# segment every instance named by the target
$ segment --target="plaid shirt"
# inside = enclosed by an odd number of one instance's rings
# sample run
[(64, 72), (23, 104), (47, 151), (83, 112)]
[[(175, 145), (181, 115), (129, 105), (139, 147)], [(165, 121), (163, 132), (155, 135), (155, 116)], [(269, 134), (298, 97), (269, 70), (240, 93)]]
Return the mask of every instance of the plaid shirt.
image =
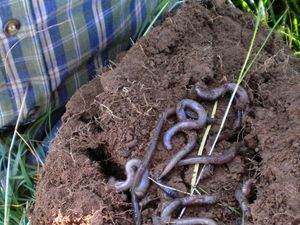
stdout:
[[(0, 128), (15, 125), (25, 91), (28, 86), (28, 91), (21, 121), (23, 124), (34, 120), (51, 108), (63, 105), (78, 88), (96, 75), (97, 69), (108, 63), (108, 59), (114, 59), (117, 53), (129, 47), (130, 39), (135, 37), (146, 17), (162, 0), (0, 0), (0, 124)], [(6, 27), (11, 20), (19, 22), (20, 26)], [(19, 29), (16, 33), (10, 34), (4, 29)]]

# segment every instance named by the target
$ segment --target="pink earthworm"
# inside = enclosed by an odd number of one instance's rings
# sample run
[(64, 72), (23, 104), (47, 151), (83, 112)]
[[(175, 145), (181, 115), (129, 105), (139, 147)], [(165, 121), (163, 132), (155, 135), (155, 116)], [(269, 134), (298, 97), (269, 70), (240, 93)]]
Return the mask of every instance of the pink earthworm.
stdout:
[(162, 210), (160, 221), (161, 219), (162, 224), (166, 224), (170, 223), (186, 225), (187, 224), (200, 224), (215, 225), (217, 224), (214, 220), (206, 218), (192, 218), (176, 219), (172, 219), (172, 214), (179, 206), (184, 207), (192, 205), (209, 204), (214, 204), (218, 202), (218, 200), (215, 196), (203, 195), (197, 195), (193, 196), (189, 196), (181, 198), (178, 198), (169, 202), (166, 207)]
[(164, 176), (170, 172), (183, 157), (193, 150), (197, 142), (197, 133), (193, 131), (192, 131), (187, 134), (188, 136), (188, 140), (186, 145), (180, 149), (180, 151), (175, 154), (169, 162), (161, 174), (160, 173), (159, 179), (163, 178)]
[[(222, 96), (227, 92), (231, 91), (231, 92), (235, 89), (236, 85), (235, 83), (227, 83), (220, 87), (215, 88), (211, 90), (203, 90), (200, 86), (196, 84), (194, 88), (195, 91), (199, 98), (206, 100), (211, 101), (215, 100)], [(246, 91), (243, 87), (239, 86), (236, 93), (237, 93), (237, 97), (238, 97), (236, 105), (237, 109), (244, 109), (247, 104), (249, 104), (249, 99), (248, 95)]]
[(176, 166), (181, 166), (197, 164), (209, 164), (220, 165), (225, 164), (233, 160), (237, 153), (238, 148), (237, 147), (236, 145), (233, 145), (231, 148), (221, 155), (219, 156), (213, 156), (207, 155), (209, 156), (204, 156), (192, 157), (184, 159), (178, 162)]
[[(203, 107), (197, 102), (193, 100), (189, 99), (184, 99), (178, 103), (177, 110), (177, 115), (180, 121), (172, 127), (168, 129), (165, 133), (163, 137), (163, 143), (167, 150), (173, 149), (172, 148), (171, 140), (174, 135), (180, 131), (185, 130), (197, 130), (203, 127), (208, 121), (208, 117), (207, 113)], [(184, 111), (185, 107), (188, 107), (196, 111), (197, 115), (197, 120), (193, 120), (185, 119), (186, 118), (186, 114)]]
[(242, 211), (245, 216), (246, 220), (247, 220), (252, 217), (251, 213), (251, 209), (250, 209), (248, 200), (247, 198), (250, 193), (252, 185), (253, 185), (254, 181), (253, 179), (249, 179), (244, 182), (241, 188), (238, 188), (235, 192), (235, 197), (238, 202), (240, 207)]

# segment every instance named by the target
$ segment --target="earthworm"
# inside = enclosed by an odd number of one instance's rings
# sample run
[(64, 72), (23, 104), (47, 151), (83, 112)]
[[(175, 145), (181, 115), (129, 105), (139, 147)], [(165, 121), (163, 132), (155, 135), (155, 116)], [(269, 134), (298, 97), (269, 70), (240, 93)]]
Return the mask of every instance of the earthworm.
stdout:
[(217, 203), (218, 200), (216, 196), (208, 195), (196, 195), (192, 196), (187, 196), (180, 199), (181, 201), (182, 206), (196, 205), (201, 204), (213, 204)]
[(183, 218), (181, 219), (172, 219), (170, 222), (170, 224), (181, 225), (193, 225), (197, 224), (206, 225), (218, 225), (213, 219), (207, 218)]
[(235, 197), (239, 204), (242, 211), (245, 216), (246, 220), (247, 219), (251, 218), (251, 210), (249, 206), (249, 203), (247, 197), (249, 194), (251, 190), (251, 186), (253, 185), (254, 181), (253, 179), (249, 179), (243, 183), (242, 188), (238, 188), (235, 192)]
[[(209, 90), (204, 90), (196, 84), (196, 85), (194, 88), (194, 89), (196, 93), (200, 98), (205, 100), (212, 101), (217, 99), (229, 91), (233, 91), (235, 89), (236, 85), (235, 83), (227, 83), (222, 86), (208, 91)], [(238, 99), (236, 105), (236, 106), (238, 109), (242, 109), (249, 103), (249, 99), (248, 95), (246, 91), (243, 87), (239, 86), (236, 93), (237, 93)]]
[[(196, 195), (194, 196), (189, 196), (181, 198), (178, 198), (169, 202), (165, 208), (163, 210), (161, 214), (161, 221), (164, 223), (168, 223), (177, 222), (174, 224), (196, 224), (192, 222), (195, 222), (197, 218), (187, 218), (183, 220), (173, 220), (171, 219), (173, 211), (180, 206), (186, 207), (186, 206), (202, 204), (213, 204), (217, 203), (218, 199), (214, 196), (204, 195)], [(217, 223), (208, 223), (208, 225), (214, 225)], [(211, 222), (209, 218), (207, 222)], [(201, 221), (206, 221), (203, 217), (204, 220)], [(179, 223), (182, 221), (184, 223)], [(197, 223), (200, 224), (202, 223)]]
[(141, 225), (142, 223), (141, 213), (140, 209), (139, 200), (136, 194), (132, 191), (131, 194), (131, 200), (133, 209), (134, 221), (136, 225)]
[(125, 191), (129, 189), (132, 186), (135, 175), (135, 172), (140, 165), (141, 164), (141, 160), (137, 159), (132, 159), (127, 162), (125, 167), (126, 175), (126, 180), (124, 181), (114, 181), (113, 178), (111, 178), (109, 183), (113, 183), (112, 184), (117, 191)]
[(201, 118), (203, 114), (205, 115), (206, 113), (203, 107), (197, 101), (190, 99), (183, 99), (177, 104), (176, 109), (176, 114), (179, 121), (183, 121), (188, 119), (186, 114), (187, 114), (185, 109), (188, 108), (193, 110), (197, 115), (197, 119), (201, 119)]
[(161, 214), (161, 220), (165, 223), (169, 223), (171, 219), (172, 214), (176, 209), (177, 208), (181, 205), (181, 201), (178, 197), (178, 199), (173, 200), (169, 202), (165, 208), (163, 210)]
[[(152, 136), (148, 145), (147, 150), (142, 162), (137, 171), (131, 188), (132, 203), (134, 211), (134, 220), (136, 225), (141, 225), (141, 213), (139, 208), (139, 204), (138, 200), (137, 193), (139, 194), (146, 193), (146, 190), (142, 190), (138, 187), (142, 180), (145, 173), (148, 169), (149, 165), (150, 162), (155, 149), (159, 138), (160, 132), (166, 120), (169, 115), (174, 114), (174, 108), (170, 108), (172, 109), (169, 109), (161, 115), (152, 133)], [(142, 197), (141, 195), (138, 197)]]
[[(206, 124), (208, 120), (207, 121), (208, 116), (206, 111), (205, 110), (200, 104), (193, 100), (187, 99), (185, 99), (180, 102), (179, 101), (177, 108), (176, 107), (177, 115), (178, 119), (179, 118), (180, 122), (179, 122), (165, 132), (163, 139), (163, 143), (165, 147), (169, 150), (173, 148), (172, 147), (171, 140), (174, 135), (180, 131), (185, 130), (196, 130), (201, 128)], [(188, 106), (197, 112), (198, 117), (197, 120), (191, 120), (185, 119), (186, 115), (183, 108), (187, 107)]]
[(236, 145), (233, 145), (230, 149), (221, 155), (219, 156), (210, 156), (212, 155), (204, 156), (193, 157), (185, 159), (184, 159), (178, 162), (176, 166), (182, 166), (194, 164), (209, 164), (220, 165), (225, 164), (233, 160), (237, 153), (237, 149), (238, 149)]
[(233, 126), (233, 130), (236, 131), (241, 128), (243, 113), (241, 110), (237, 110), (235, 120)]
[(167, 187), (164, 182), (160, 179), (159, 179), (155, 181), (159, 184), (162, 184), (157, 186), (159, 187), (159, 188), (169, 196), (173, 198), (174, 198), (174, 199), (179, 197), (177, 191), (176, 191), (172, 189)]
[(159, 138), (160, 132), (166, 120), (167, 116), (173, 113), (174, 113), (174, 109), (172, 108), (168, 110), (161, 115), (152, 133), (152, 136), (148, 145), (147, 150), (144, 157), (142, 162), (137, 171), (136, 174), (134, 181), (132, 185), (132, 190), (135, 190), (138, 185), (139, 185), (144, 174), (146, 170), (147, 170), (157, 144)]
[(163, 178), (163, 177), (171, 171), (181, 159), (191, 151), (192, 151), (196, 144), (197, 140), (197, 133), (193, 131), (189, 133), (188, 134), (188, 139), (187, 144), (183, 147), (182, 147), (180, 151), (175, 154), (169, 162), (161, 174), (160, 173), (159, 179)]
[[(202, 175), (200, 180), (206, 179), (212, 176), (214, 172), (214, 165), (208, 164), (206, 164), (203, 168), (203, 170)], [(221, 141), (230, 139), (230, 138), (234, 137), (234, 136), (236, 132), (235, 130), (224, 130), (220, 135), (217, 141), (217, 143), (221, 142)], [(215, 134), (208, 140), (206, 145), (205, 148), (207, 154), (209, 154), (211, 148), (216, 137), (216, 134)], [(238, 118), (236, 121), (239, 120)]]
[[(135, 176), (136, 172), (135, 172), (141, 164), (141, 160), (137, 159), (130, 159), (126, 164), (125, 168), (127, 177), (125, 181), (115, 181), (112, 177), (109, 181), (114, 188), (118, 191), (124, 191), (128, 190), (132, 186)], [(146, 170), (140, 183), (137, 188), (136, 192), (137, 196), (144, 196), (145, 192), (148, 188), (150, 184), (150, 180), (148, 179), (149, 175), (149, 171), (147, 170)]]
[(246, 180), (243, 184), (241, 189), (243, 194), (247, 197), (248, 197), (251, 191), (251, 187), (252, 187), (255, 181), (254, 179), (250, 179)]
[(136, 187), (135, 192), (138, 197), (142, 197), (145, 196), (146, 193), (150, 184), (150, 181), (148, 177), (149, 177), (149, 171), (150, 170), (146, 169), (144, 174), (139, 185)]

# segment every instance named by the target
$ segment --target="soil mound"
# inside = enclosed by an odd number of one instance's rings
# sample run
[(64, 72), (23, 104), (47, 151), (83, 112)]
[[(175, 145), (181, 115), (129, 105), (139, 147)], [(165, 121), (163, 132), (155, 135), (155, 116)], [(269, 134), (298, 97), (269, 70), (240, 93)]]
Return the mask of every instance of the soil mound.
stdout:
[[(161, 113), (169, 107), (174, 106), (183, 98), (197, 98), (190, 90), (197, 81), (209, 89), (236, 80), (246, 55), (253, 32), (255, 22), (253, 18), (235, 9), (210, 5), (205, 6), (195, 3), (187, 3), (174, 15), (168, 18), (132, 47), (116, 66), (81, 88), (72, 98), (67, 105), (67, 111), (63, 118), (63, 126), (53, 144), (38, 182), (36, 202), (31, 212), (31, 224), (38, 224), (133, 224), (130, 196), (128, 192), (118, 193), (108, 187), (108, 181), (111, 176), (121, 179), (125, 179), (124, 166), (129, 159), (143, 157), (153, 129)], [(190, 217), (203, 216), (212, 218), (220, 224), (236, 224), (240, 217), (235, 210), (239, 208), (233, 193), (245, 179), (252, 177), (256, 178), (255, 193), (252, 193), (250, 200), (253, 217), (249, 224), (267, 225), (271, 224), (294, 225), (300, 223), (300, 62), (294, 59), (277, 36), (273, 35), (243, 83), (251, 97), (251, 109), (237, 138), (245, 143), (246, 152), (226, 165), (216, 168), (214, 176), (201, 182), (201, 189), (218, 196), (224, 204), (211, 206), (188, 208), (185, 215)], [(184, 142), (183, 136), (177, 135), (173, 143), (177, 147), (168, 152), (159, 141), (151, 166), (150, 176), (155, 177), (161, 172), (163, 167)], [(152, 224), (152, 216), (159, 203), (169, 199), (152, 183), (147, 195), (150, 202), (142, 210), (143, 224)], [(189, 191), (193, 167), (179, 167), (166, 178), (167, 184), (183, 191)], [(217, 131), (228, 101), (226, 97), (220, 101), (211, 135)], [(256, 51), (267, 35), (269, 29), (262, 27), (259, 32), (255, 46)], [(220, 153), (231, 146), (237, 139), (218, 143), (215, 153)], [(211, 112), (213, 103), (201, 102), (207, 111)], [(235, 115), (231, 112), (226, 127), (230, 128)], [(164, 130), (171, 126), (174, 121), (169, 120)]]

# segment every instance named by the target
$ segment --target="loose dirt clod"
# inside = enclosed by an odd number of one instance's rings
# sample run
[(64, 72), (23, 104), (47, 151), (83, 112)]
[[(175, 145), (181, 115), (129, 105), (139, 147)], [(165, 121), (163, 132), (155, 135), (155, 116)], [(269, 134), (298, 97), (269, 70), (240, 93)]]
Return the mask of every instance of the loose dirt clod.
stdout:
[[(31, 211), (31, 224), (52, 224), (60, 212), (61, 218), (68, 218), (63, 225), (77, 224), (75, 220), (89, 215), (93, 215), (89, 222), (93, 225), (112, 224), (133, 225), (130, 192), (119, 193), (111, 189), (108, 183), (110, 176), (123, 181), (126, 177), (123, 168), (128, 160), (134, 158), (143, 159), (152, 131), (160, 115), (166, 108), (173, 107), (182, 99), (197, 99), (191, 88), (198, 82), (208, 90), (230, 82), (235, 82), (245, 58), (254, 26), (254, 19), (232, 8), (209, 5), (205, 7), (197, 3), (189, 2), (173, 16), (169, 17), (132, 47), (120, 61), (115, 69), (106, 72), (80, 89), (67, 104), (67, 111), (63, 118), (63, 126), (52, 145), (37, 186), (36, 202)], [(256, 177), (256, 194), (249, 198), (253, 224), (264, 225), (274, 224), (279, 225), (298, 224), (300, 212), (300, 119), (300, 64), (284, 46), (280, 38), (273, 34), (243, 84), (251, 98), (252, 105), (241, 132), (231, 140), (221, 141), (216, 147), (216, 155), (228, 148), (237, 140), (244, 141), (246, 148), (242, 156), (235, 157), (233, 161), (224, 166), (217, 167), (212, 178), (200, 182), (200, 187), (211, 195), (217, 196), (226, 204), (209, 206), (195, 206), (186, 210), (184, 218), (213, 218), (219, 224), (231, 225), (241, 216), (235, 212), (238, 206), (233, 193), (245, 178)], [(172, 140), (173, 150), (167, 151), (162, 144), (161, 136), (150, 164), (150, 177), (158, 177), (168, 161), (185, 142), (185, 138), (180, 134), (176, 134)], [(184, 192), (189, 191), (193, 168), (179, 167), (164, 178), (166, 184)], [(169, 200), (156, 185), (151, 185), (147, 195), (160, 200), (151, 202), (141, 211), (143, 224), (152, 224), (152, 215), (158, 206), (156, 202), (168, 202)], [(227, 101), (225, 97), (220, 102), (211, 136), (215, 133), (226, 108)], [(261, 27), (254, 48), (258, 48), (268, 33), (267, 28)], [(231, 111), (224, 130), (230, 130), (235, 119), (235, 114)], [(212, 103), (205, 102), (201, 103), (207, 111), (211, 111)], [(173, 125), (171, 117), (166, 123), (163, 133)]]

